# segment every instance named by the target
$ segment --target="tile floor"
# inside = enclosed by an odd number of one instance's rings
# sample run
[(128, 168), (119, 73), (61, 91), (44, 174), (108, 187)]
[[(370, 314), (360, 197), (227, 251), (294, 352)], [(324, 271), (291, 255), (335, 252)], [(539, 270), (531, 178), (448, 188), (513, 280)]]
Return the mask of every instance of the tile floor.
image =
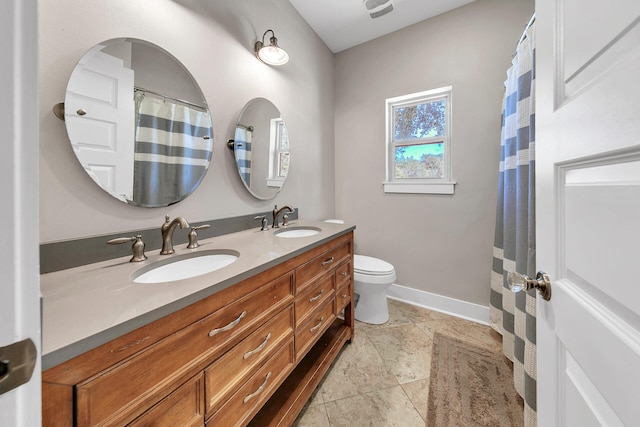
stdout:
[(394, 427), (425, 427), (429, 383), (432, 339), (434, 332), (454, 336), (483, 347), (501, 351), (501, 336), (489, 327), (423, 308), (389, 299), (390, 320), (385, 325), (371, 325), (355, 321), (355, 340), (345, 347), (294, 424), (298, 427)]

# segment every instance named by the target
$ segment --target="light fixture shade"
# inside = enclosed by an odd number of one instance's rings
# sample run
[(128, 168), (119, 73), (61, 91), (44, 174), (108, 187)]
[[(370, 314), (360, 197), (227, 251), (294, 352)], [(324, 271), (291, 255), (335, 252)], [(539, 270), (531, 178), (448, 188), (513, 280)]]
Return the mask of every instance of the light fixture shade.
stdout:
[[(262, 41), (257, 41), (255, 45), (255, 51), (257, 58), (269, 65), (285, 65), (289, 60), (289, 56), (286, 51), (277, 45), (277, 39), (272, 30), (267, 30), (263, 36)], [(272, 32), (272, 36), (269, 41), (270, 45), (266, 46), (264, 44), (264, 38), (268, 32)]]

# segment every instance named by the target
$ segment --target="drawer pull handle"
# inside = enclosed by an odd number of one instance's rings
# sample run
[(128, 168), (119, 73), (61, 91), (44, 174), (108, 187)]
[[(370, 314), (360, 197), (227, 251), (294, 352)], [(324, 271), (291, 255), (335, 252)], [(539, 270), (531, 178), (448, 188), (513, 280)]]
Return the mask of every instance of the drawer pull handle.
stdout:
[(220, 328), (213, 329), (208, 333), (209, 337), (211, 337), (221, 332), (224, 332), (234, 328), (236, 326), (237, 326), (241, 319), (245, 317), (247, 313), (246, 311), (243, 311), (238, 317), (237, 319), (225, 326)]
[(263, 342), (256, 348), (253, 350), (249, 351), (244, 354), (243, 359), (245, 360), (254, 354), (255, 354), (263, 350), (266, 345), (268, 341), (271, 337), (271, 333), (269, 333), (265, 338)]
[(319, 322), (317, 325), (311, 328), (310, 327), (310, 332), (313, 332), (319, 328), (320, 328), (324, 319), (323, 317), (320, 317)]
[(322, 266), (326, 266), (334, 262), (334, 258), (333, 256), (327, 260), (323, 262), (322, 261)]
[(254, 397), (263, 391), (263, 390), (266, 386), (269, 379), (272, 373), (269, 371), (266, 376), (263, 382), (258, 389), (254, 392), (246, 396), (243, 400), (243, 404), (246, 403)]
[(321, 298), (322, 294), (323, 294), (323, 290), (320, 290), (319, 294), (309, 299), (309, 302), (313, 302), (316, 301)]

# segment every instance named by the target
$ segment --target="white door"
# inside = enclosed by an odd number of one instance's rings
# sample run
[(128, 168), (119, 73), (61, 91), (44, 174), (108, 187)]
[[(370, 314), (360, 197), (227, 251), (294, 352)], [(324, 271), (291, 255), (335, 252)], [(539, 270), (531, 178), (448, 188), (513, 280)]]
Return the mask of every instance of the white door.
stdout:
[[(0, 105), (0, 132), (2, 136), (2, 154), (0, 158), (0, 222), (3, 228), (0, 251), (0, 426), (23, 427), (39, 426), (41, 422), (40, 365), (40, 332), (38, 244), (38, 120), (37, 87), (38, 83), (37, 66), (37, 0), (8, 0), (3, 2), (0, 17), (0, 80), (0, 92), (4, 98)], [(20, 358), (13, 350), (16, 342), (30, 342), (35, 345), (35, 367), (30, 380), (25, 384), (14, 387), (19, 382), (17, 378), (23, 370)]]
[(550, 274), (553, 294), (549, 303), (538, 297), (538, 422), (540, 427), (640, 426), (640, 277), (636, 269), (640, 263), (640, 0), (542, 0), (536, 2), (536, 164), (537, 266)]
[(65, 119), (70, 140), (76, 155), (87, 172), (100, 186), (114, 196), (124, 201), (133, 199), (134, 140), (135, 136), (134, 90), (134, 70), (123, 66), (123, 60), (102, 52), (104, 46), (98, 45), (85, 54), (74, 69), (70, 77), (65, 98)]

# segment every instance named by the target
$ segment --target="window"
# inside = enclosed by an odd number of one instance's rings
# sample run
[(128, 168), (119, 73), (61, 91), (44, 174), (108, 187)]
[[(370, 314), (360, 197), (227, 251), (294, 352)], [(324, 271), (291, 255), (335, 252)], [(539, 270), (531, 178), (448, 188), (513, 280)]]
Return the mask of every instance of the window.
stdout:
[(288, 172), (289, 164), (289, 143), (287, 130), (283, 118), (276, 118), (270, 120), (270, 137), (269, 160), (269, 175), (267, 181), (267, 187), (282, 187)]
[(386, 99), (387, 178), (384, 184), (384, 191), (395, 193), (420, 193), (453, 194), (455, 182), (451, 179), (451, 149), (450, 145), (451, 123), (451, 98), (452, 86), (393, 98)]

